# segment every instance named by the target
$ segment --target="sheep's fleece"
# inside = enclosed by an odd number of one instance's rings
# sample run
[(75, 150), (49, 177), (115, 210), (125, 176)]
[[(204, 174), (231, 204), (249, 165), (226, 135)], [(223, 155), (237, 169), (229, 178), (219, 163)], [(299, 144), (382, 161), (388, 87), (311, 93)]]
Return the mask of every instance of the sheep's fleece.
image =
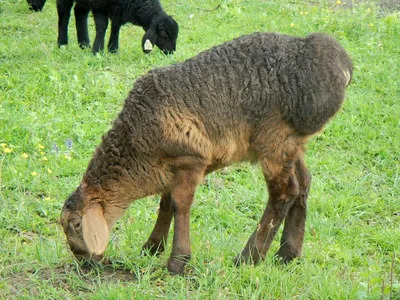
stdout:
[[(302, 38), (270, 33), (254, 33), (217, 46), (179, 64), (152, 70), (137, 80), (111, 130), (103, 137), (101, 145), (97, 148), (79, 187), (66, 201), (61, 220), (71, 248), (76, 256), (100, 258), (107, 246), (109, 230), (133, 200), (155, 194), (162, 194), (159, 217), (154, 230), (144, 248), (149, 249), (162, 249), (174, 214), (174, 239), (168, 269), (174, 273), (182, 273), (185, 262), (190, 256), (189, 227), (190, 206), (195, 190), (205, 174), (239, 161), (259, 161), (267, 182), (269, 198), (267, 207), (259, 224), (236, 262), (240, 264), (242, 258), (256, 262), (263, 259), (281, 223), (285, 218), (285, 226), (278, 254), (286, 260), (299, 256), (302, 249), (305, 226), (306, 203), (311, 177), (303, 161), (304, 146), (310, 136), (318, 132), (339, 109), (343, 101), (345, 90), (351, 79), (353, 69), (351, 60), (343, 48), (331, 37), (319, 33)], [(99, 234), (91, 234), (92, 228), (98, 228)]]

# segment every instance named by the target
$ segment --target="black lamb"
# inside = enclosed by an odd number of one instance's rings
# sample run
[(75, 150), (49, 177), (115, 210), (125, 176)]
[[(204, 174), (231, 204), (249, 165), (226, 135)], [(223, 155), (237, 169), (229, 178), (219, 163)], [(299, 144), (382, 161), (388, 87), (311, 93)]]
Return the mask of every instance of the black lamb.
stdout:
[[(111, 20), (111, 32), (108, 47), (109, 52), (117, 52), (119, 41), (119, 32), (122, 25), (129, 22), (135, 25), (141, 26), (145, 30), (145, 34), (142, 39), (142, 48), (145, 53), (150, 53), (154, 45), (158, 46), (165, 54), (172, 53), (176, 50), (176, 43), (179, 29), (176, 21), (163, 10), (159, 0), (75, 0), (76, 3), (74, 7), (78, 42), (81, 48), (90, 47), (87, 20), (89, 11), (92, 11), (94, 18), (96, 30), (96, 35), (92, 50), (96, 53), (104, 50), (104, 41), (109, 19)], [(58, 44), (59, 46), (68, 44), (68, 26), (70, 15), (74, 0), (57, 0), (58, 24)]]
[(352, 63), (346, 52), (334, 39), (322, 34), (312, 34), (304, 38), (266, 33), (257, 33), (239, 38), (206, 51), (180, 64), (153, 70), (136, 81), (120, 114), (96, 151), (79, 186), (66, 201), (61, 216), (61, 222), (72, 252), (78, 257), (100, 260), (108, 244), (110, 230), (134, 200), (153, 194), (161, 194), (160, 210), (154, 229), (143, 248), (153, 254), (164, 250), (171, 222), (174, 217), (174, 235), (167, 269), (173, 273), (182, 273), (191, 253), (189, 228), (191, 207), (196, 189), (206, 174), (239, 161), (259, 162), (268, 188), (269, 200), (261, 220), (241, 253), (236, 259), (236, 264), (263, 260), (280, 226), (284, 222), (281, 244), (278, 254), (285, 262), (301, 255), (304, 240), (307, 200), (311, 178), (303, 158), (305, 145), (311, 136), (319, 132), (340, 107), (352, 75)]

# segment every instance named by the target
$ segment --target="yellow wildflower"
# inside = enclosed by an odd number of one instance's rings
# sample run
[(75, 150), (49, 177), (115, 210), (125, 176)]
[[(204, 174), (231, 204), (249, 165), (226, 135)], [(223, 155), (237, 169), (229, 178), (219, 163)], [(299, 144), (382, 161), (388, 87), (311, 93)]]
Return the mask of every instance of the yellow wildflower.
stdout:
[(3, 148), (5, 148), (7, 144), (5, 143), (1, 143), (0, 146)]
[(293, 27), (296, 25), (293, 23), (291, 23), (290, 26)]
[(47, 171), (50, 175), (52, 172), (52, 170), (48, 168), (47, 167)]
[(36, 176), (38, 173), (36, 171), (32, 171), (31, 174), (32, 176)]
[(45, 197), (44, 200), (48, 201), (48, 200), (52, 199), (49, 197)]
[(45, 153), (42, 151), (40, 151), (40, 154), (43, 156)]
[(301, 11), (300, 14), (303, 15), (305, 13)]
[(44, 149), (45, 147), (41, 144), (39, 144), (38, 147), (40, 149)]
[(6, 147), (2, 149), (4, 150), (3, 151), (6, 153), (12, 153), (13, 151), (13, 149), (11, 148)]
[(25, 160), (26, 159), (30, 156), (26, 153), (23, 153), (22, 156)]
[(48, 158), (44, 156), (42, 159), (44, 161), (48, 161)]
[(340, 2), (342, 1), (338, 0), (336, 2), (337, 5), (340, 5), (342, 3)]
[(369, 23), (369, 26), (372, 27), (374, 26), (373, 23)]

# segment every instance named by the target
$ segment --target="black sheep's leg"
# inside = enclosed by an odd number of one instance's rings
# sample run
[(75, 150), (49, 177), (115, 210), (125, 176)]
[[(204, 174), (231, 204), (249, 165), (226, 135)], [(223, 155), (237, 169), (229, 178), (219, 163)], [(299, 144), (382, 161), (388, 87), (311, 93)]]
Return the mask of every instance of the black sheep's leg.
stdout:
[(58, 37), (57, 41), (59, 46), (68, 44), (68, 27), (70, 16), (71, 11), (73, 3), (73, 0), (57, 0), (58, 25)]
[(171, 198), (171, 194), (163, 194), (160, 201), (159, 211), (157, 220), (153, 230), (147, 242), (143, 245), (142, 250), (148, 250), (150, 254), (155, 255), (153, 254), (158, 254), (164, 251), (167, 240), (170, 227), (173, 215)]
[(29, 5), (29, 9), (37, 12), (42, 11), (42, 9), (45, 4), (46, 0), (27, 0), (27, 1)]
[(119, 32), (121, 27), (121, 23), (117, 21), (112, 21), (111, 24), (111, 31), (108, 47), (109, 52), (114, 53), (115, 53), (118, 51), (119, 39)]
[(102, 11), (94, 10), (92, 12), (94, 17), (96, 29), (96, 35), (95, 40), (93, 46), (93, 53), (95, 54), (99, 52), (104, 50), (104, 43), (105, 35), (108, 25), (108, 18), (107, 14)]
[(79, 45), (82, 49), (90, 47), (90, 44), (88, 32), (88, 19), (89, 9), (78, 4), (76, 4), (74, 8), (74, 11), (76, 23), (77, 37)]

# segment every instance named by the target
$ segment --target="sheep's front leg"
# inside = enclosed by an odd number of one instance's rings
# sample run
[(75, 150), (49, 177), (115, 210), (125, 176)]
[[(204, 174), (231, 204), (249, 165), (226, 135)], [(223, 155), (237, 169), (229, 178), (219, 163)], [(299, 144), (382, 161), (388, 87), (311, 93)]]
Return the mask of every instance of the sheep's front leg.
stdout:
[(93, 53), (95, 54), (104, 50), (104, 43), (105, 35), (108, 25), (108, 15), (105, 13), (101, 11), (96, 10), (92, 10), (93, 16), (94, 16), (96, 31), (96, 35), (95, 40), (93, 46)]
[(288, 162), (281, 165), (267, 161), (261, 161), (263, 172), (268, 185), (269, 199), (265, 210), (260, 222), (250, 238), (242, 252), (235, 259), (235, 264), (238, 265), (243, 262), (251, 262), (256, 263), (264, 259), (267, 252), (282, 222), (286, 216), (295, 198), (299, 192), (299, 186), (294, 171), (294, 162)]
[(82, 49), (90, 47), (90, 44), (88, 30), (88, 17), (89, 11), (87, 8), (83, 7), (78, 4), (76, 4), (74, 8), (75, 20), (76, 23), (77, 37), (79, 45)]
[(190, 237), (190, 208), (193, 201), (195, 190), (204, 175), (205, 167), (194, 167), (190, 165), (177, 170), (175, 174), (175, 179), (174, 186), (171, 193), (172, 207), (174, 218), (174, 232), (172, 249), (171, 254), (168, 260), (167, 267), (170, 272), (174, 274), (180, 274), (184, 272), (184, 267), (191, 256)]
[(121, 23), (117, 21), (112, 21), (111, 24), (111, 31), (108, 47), (109, 52), (114, 53), (115, 53), (118, 51), (119, 43), (119, 32), (121, 27)]
[(173, 213), (171, 203), (171, 194), (163, 194), (161, 198), (158, 216), (155, 226), (147, 242), (143, 245), (142, 249), (145, 251), (147, 250), (150, 254), (155, 255), (153, 254), (158, 254), (164, 251), (167, 240), (171, 222), (172, 221)]
[(71, 11), (73, 3), (73, 0), (57, 0), (58, 25), (58, 36), (57, 43), (58, 41), (58, 46), (67, 45), (68, 43), (68, 27), (70, 16)]
[(286, 217), (281, 240), (281, 246), (277, 253), (283, 260), (286, 263), (292, 260), (292, 259), (301, 255), (303, 245), (306, 219), (307, 201), (311, 180), (311, 175), (306, 167), (302, 158), (296, 162), (295, 169), (296, 178), (299, 183), (299, 194), (295, 199)]

